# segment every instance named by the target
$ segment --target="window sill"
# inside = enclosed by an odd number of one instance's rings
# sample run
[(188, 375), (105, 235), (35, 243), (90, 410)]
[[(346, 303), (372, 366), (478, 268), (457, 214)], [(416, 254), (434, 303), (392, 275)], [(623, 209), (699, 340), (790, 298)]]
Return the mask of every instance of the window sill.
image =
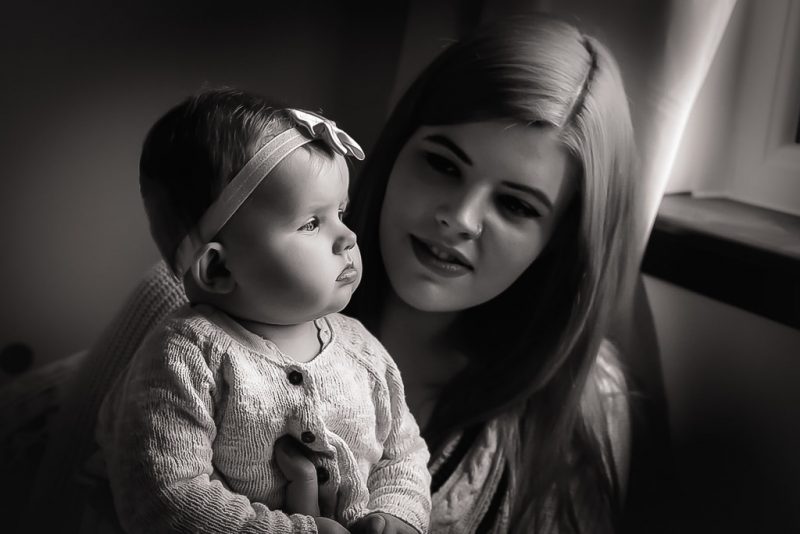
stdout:
[(693, 291), (796, 328), (800, 328), (800, 217), (720, 198), (694, 198), (689, 195), (666, 195), (660, 206), (644, 257), (642, 267), (643, 272)]

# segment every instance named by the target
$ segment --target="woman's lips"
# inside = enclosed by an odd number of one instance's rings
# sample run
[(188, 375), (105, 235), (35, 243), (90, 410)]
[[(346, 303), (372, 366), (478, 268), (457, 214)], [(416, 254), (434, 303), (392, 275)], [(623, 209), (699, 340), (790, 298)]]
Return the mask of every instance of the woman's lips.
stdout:
[(423, 240), (411, 235), (410, 237), (412, 249), (419, 262), (435, 273), (445, 277), (456, 277), (464, 275), (474, 270), (471, 264), (459, 253), (447, 247)]

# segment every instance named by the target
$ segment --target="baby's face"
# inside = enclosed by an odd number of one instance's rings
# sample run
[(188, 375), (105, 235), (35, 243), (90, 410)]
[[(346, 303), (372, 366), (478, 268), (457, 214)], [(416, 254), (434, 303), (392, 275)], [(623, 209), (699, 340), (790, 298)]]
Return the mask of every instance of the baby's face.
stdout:
[(228, 222), (218, 236), (226, 251), (226, 264), (237, 284), (236, 310), (228, 310), (243, 318), (271, 324), (297, 324), (344, 309), (361, 279), (361, 259), (355, 235), (341, 220), (348, 201), (349, 173), (343, 156), (330, 157), (302, 146), (284, 159), (264, 180)]

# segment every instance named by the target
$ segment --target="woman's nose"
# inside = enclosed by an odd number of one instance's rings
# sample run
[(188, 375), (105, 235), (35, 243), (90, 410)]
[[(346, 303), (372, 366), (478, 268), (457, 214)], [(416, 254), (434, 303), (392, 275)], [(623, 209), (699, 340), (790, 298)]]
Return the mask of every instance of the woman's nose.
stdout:
[(342, 254), (356, 246), (357, 239), (356, 234), (341, 222), (342, 230), (335, 240), (333, 250), (335, 254)]
[(464, 239), (477, 239), (483, 233), (484, 206), (485, 202), (481, 193), (476, 191), (467, 193), (458, 198), (454, 198), (440, 206), (435, 213), (436, 220), (446, 233), (454, 234)]

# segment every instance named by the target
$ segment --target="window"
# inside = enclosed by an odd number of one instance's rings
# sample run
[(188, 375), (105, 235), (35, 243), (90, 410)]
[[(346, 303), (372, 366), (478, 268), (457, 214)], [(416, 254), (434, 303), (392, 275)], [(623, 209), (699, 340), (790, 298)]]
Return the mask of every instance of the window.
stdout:
[(689, 194), (665, 196), (661, 204), (642, 267), (645, 273), (793, 327), (800, 328), (800, 200), (800, 10), (800, 0), (777, 0), (766, 2), (739, 0), (703, 87), (693, 107), (666, 192)]
[(768, 2), (753, 0), (739, 0), (708, 77), (692, 111), (692, 115), (678, 157), (668, 192), (689, 191), (700, 197), (723, 197), (800, 216), (800, 47), (800, 2), (793, 0), (776, 0)]

